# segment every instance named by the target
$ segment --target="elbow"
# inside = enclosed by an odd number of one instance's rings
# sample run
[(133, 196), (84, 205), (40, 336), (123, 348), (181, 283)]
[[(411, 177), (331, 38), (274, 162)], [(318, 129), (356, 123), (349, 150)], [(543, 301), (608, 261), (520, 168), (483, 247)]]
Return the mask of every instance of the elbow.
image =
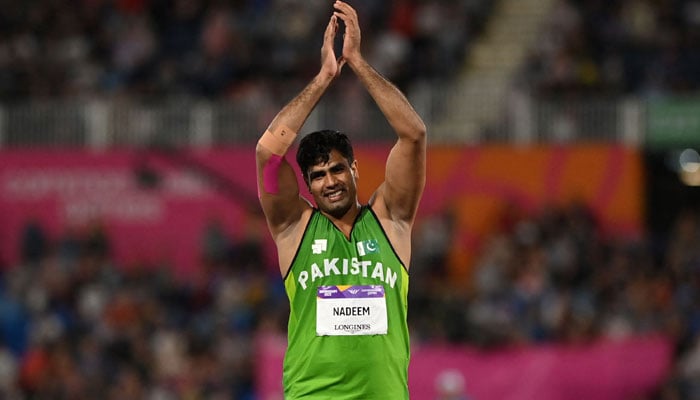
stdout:
[(415, 120), (400, 127), (399, 126), (395, 127), (395, 131), (399, 138), (399, 139), (416, 144), (426, 143), (427, 137), (427, 128), (423, 121), (419, 119)]
[(417, 131), (417, 135), (419, 139), (425, 141), (427, 137), (427, 127), (423, 121), (421, 121), (418, 127)]
[(427, 128), (425, 124), (421, 121), (415, 124), (410, 131), (409, 138), (416, 143), (421, 143), (427, 141)]

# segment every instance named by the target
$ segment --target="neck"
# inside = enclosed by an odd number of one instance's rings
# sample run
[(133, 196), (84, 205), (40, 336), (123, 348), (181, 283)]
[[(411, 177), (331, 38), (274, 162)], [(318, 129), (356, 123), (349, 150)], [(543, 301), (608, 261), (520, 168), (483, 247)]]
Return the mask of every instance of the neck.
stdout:
[(341, 215), (337, 215), (329, 214), (328, 212), (321, 210), (322, 214), (326, 216), (334, 225), (344, 233), (347, 238), (349, 238), (352, 229), (355, 221), (361, 210), (361, 205), (358, 203), (354, 203), (345, 213)]

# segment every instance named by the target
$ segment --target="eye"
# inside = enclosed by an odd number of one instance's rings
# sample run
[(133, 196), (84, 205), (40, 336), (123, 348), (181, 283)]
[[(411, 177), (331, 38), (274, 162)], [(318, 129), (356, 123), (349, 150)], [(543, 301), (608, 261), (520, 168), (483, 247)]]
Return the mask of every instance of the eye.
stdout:
[(316, 172), (311, 172), (309, 175), (309, 179), (312, 180), (316, 180), (321, 178), (326, 174), (322, 171), (314, 171)]

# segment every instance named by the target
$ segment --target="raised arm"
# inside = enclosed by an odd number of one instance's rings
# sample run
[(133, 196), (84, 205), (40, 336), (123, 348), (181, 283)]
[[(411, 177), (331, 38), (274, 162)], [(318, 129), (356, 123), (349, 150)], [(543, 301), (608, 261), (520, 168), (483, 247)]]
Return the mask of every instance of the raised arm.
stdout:
[(386, 165), (384, 182), (373, 195), (371, 202), (378, 213), (387, 212), (386, 217), (395, 222), (402, 222), (412, 225), (425, 184), (426, 166), (426, 126), (406, 98), (397, 87), (380, 75), (362, 56), (360, 47), (361, 41), (361, 34), (356, 11), (345, 2), (335, 1), (335, 15), (344, 21), (345, 29), (342, 56), (342, 62), (348, 64), (360, 80), (380, 109), (397, 135), (398, 140), (391, 150)]
[(326, 28), (321, 51), (321, 67), (319, 72), (303, 90), (276, 115), (258, 142), (256, 148), (257, 183), (260, 202), (273, 238), (277, 240), (279, 235), (295, 225), (301, 218), (304, 211), (310, 208), (309, 203), (299, 195), (299, 189), (295, 173), (285, 157), (297, 134), (316, 105), (331, 83), (340, 72), (343, 63), (337, 60), (333, 50), (333, 43), (338, 27), (337, 17), (332, 16)]

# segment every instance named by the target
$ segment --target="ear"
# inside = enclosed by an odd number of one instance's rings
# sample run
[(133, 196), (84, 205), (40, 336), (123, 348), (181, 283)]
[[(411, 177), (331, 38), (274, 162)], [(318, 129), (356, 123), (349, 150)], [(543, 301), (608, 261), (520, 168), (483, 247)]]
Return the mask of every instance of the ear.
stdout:
[(358, 164), (357, 160), (354, 160), (351, 165), (351, 172), (354, 179), (359, 179), (359, 173)]

